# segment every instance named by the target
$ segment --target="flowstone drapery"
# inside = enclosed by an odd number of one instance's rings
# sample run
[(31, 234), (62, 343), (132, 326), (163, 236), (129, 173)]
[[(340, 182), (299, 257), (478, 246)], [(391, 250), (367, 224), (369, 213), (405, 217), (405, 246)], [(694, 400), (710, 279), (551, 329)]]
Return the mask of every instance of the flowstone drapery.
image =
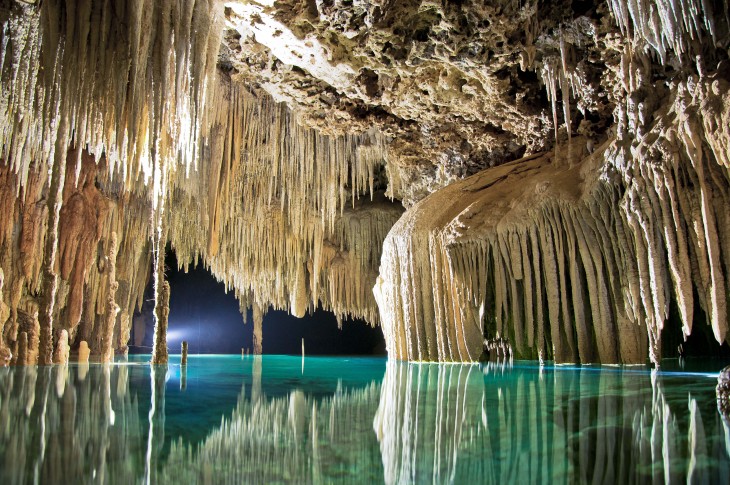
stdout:
[(637, 363), (661, 361), (661, 334), (673, 303), (677, 306), (684, 334), (691, 335), (696, 303), (705, 311), (712, 334), (719, 345), (727, 340), (727, 288), (730, 283), (730, 220), (727, 213), (730, 181), (727, 160), (728, 81), (717, 77), (699, 80), (691, 94), (687, 85), (679, 84), (673, 94), (673, 102), (657, 114), (646, 134), (633, 145), (621, 140), (610, 141), (590, 155), (585, 150), (585, 140), (577, 139), (546, 154), (526, 158), (486, 171), (434, 193), (409, 210), (392, 229), (384, 244), (380, 277), (374, 289), (378, 301), (389, 354), (402, 359), (459, 361), (480, 359), (484, 336), (507, 336), (519, 357), (571, 362)]

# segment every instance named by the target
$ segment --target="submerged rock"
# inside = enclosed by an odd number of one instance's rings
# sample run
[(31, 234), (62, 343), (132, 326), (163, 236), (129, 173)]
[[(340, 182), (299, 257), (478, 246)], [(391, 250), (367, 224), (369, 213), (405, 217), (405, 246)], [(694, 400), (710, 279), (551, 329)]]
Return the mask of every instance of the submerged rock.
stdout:
[(718, 410), (725, 421), (730, 425), (730, 366), (727, 366), (722, 370), (718, 376), (718, 383), (716, 389)]

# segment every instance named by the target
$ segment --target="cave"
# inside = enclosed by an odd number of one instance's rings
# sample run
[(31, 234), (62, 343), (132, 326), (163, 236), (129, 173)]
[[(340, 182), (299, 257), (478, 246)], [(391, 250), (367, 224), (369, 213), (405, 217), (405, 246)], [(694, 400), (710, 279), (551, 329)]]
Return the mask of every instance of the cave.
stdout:
[(295, 0), (0, 0), (0, 464), (0, 483), (284, 483), (315, 483), (730, 482), (730, 97), (730, 6), (723, 0), (397, 1)]
[[(240, 308), (239, 303), (232, 292), (227, 292), (224, 284), (216, 279), (200, 264), (191, 265), (185, 269), (179, 264), (174, 251), (170, 248), (166, 249), (165, 267), (166, 280), (170, 285), (170, 311), (168, 319), (167, 345), (169, 349), (181, 349), (183, 341), (187, 342), (189, 354), (251, 354), (255, 352), (254, 336), (256, 332), (253, 308)], [(261, 345), (260, 354), (301, 355), (304, 343), (307, 355), (385, 355), (385, 343), (381, 330), (362, 320), (352, 319), (341, 320), (332, 312), (318, 308), (299, 318), (285, 311), (266, 308), (261, 311), (260, 331)], [(149, 354), (154, 343), (154, 292), (151, 280), (145, 289), (143, 305), (133, 316), (127, 352), (134, 354)], [(264, 346), (262, 336), (267, 340)]]

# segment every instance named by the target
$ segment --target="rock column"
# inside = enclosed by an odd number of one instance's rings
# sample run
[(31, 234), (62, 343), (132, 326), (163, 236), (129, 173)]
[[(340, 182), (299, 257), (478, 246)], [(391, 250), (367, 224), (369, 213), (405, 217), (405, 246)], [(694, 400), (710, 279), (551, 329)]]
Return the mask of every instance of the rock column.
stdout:
[(109, 270), (108, 274), (107, 303), (106, 313), (103, 324), (101, 340), (101, 363), (107, 363), (113, 361), (113, 334), (117, 315), (120, 309), (116, 302), (116, 295), (119, 285), (116, 279), (116, 262), (118, 247), (117, 234), (113, 231), (110, 241), (107, 254)]
[(253, 303), (253, 312), (254, 328), (253, 339), (254, 355), (262, 355), (262, 331), (263, 313), (260, 307), (257, 303)]
[[(43, 277), (41, 293), (39, 322), (40, 326), (39, 365), (48, 365), (52, 363), (53, 346), (52, 339), (53, 315), (58, 286), (58, 276), (55, 269), (58, 246), (59, 220), (63, 197), (63, 188), (65, 179), (66, 163), (66, 149), (69, 140), (62, 136), (56, 142), (55, 155), (52, 159), (53, 164), (51, 174), (50, 186), (47, 200), (48, 212), (48, 230), (45, 242), (42, 272)], [(65, 129), (59, 129), (60, 133), (65, 133)], [(62, 123), (65, 117), (61, 117)]]
[(56, 364), (68, 364), (70, 350), (68, 340), (68, 331), (64, 329), (60, 332), (57, 344), (54, 354), (53, 361)]
[(26, 332), (22, 332), (19, 334), (18, 341), (17, 358), (15, 364), (20, 366), (27, 365), (28, 355), (27, 357), (28, 349), (28, 337)]

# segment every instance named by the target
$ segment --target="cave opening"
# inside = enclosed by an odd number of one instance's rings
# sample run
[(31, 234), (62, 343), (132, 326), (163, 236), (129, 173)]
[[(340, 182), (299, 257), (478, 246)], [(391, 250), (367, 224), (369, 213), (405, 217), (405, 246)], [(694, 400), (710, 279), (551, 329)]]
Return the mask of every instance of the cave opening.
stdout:
[[(171, 354), (179, 354), (182, 341), (188, 341), (190, 355), (203, 354), (237, 354), (254, 352), (254, 320), (251, 307), (247, 309), (246, 324), (241, 313), (239, 303), (232, 291), (226, 291), (224, 284), (220, 282), (200, 263), (191, 265), (187, 272), (179, 268), (175, 251), (168, 246), (165, 263), (166, 277), (171, 289), (169, 323), (167, 335), (167, 346)], [(335, 314), (319, 307), (314, 312), (298, 318), (282, 310), (269, 309), (265, 311), (262, 325), (263, 337), (262, 354), (300, 355), (303, 339), (306, 355), (386, 355), (385, 342), (381, 328), (359, 319), (344, 319), (339, 327)], [(150, 353), (153, 345), (154, 325), (154, 293), (151, 278), (146, 288), (142, 310), (135, 312), (130, 341), (130, 352), (135, 353)]]

